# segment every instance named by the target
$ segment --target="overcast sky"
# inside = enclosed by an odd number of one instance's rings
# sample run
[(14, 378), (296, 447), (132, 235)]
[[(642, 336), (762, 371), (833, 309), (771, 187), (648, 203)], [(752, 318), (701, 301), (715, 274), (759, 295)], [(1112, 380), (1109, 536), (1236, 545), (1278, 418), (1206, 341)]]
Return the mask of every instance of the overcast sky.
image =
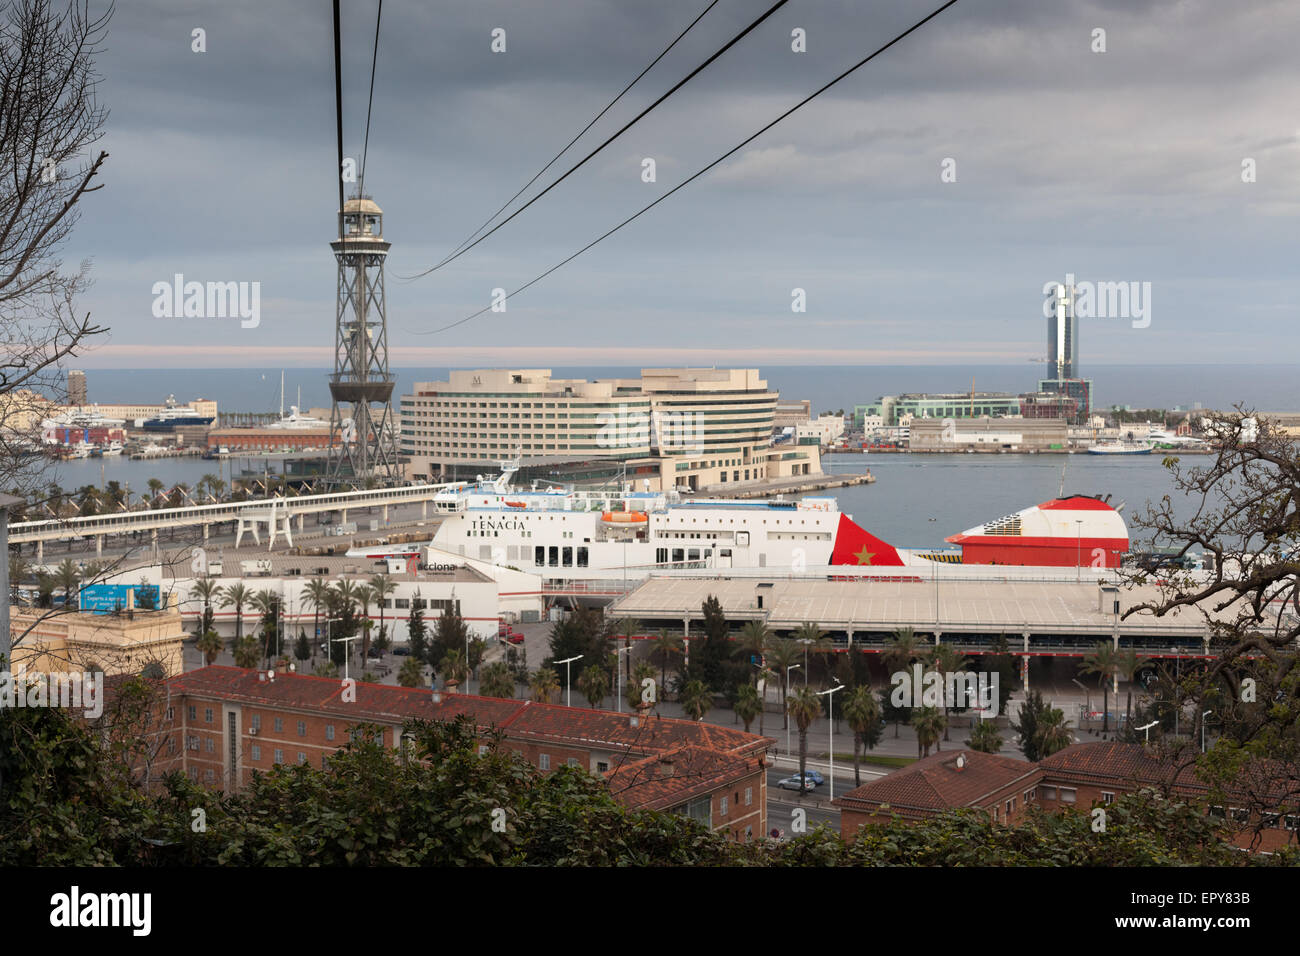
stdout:
[[(1300, 64), (1294, 54), (1300, 11), (1294, 0), (963, 0), (733, 157), (506, 306), (442, 334), (424, 334), (489, 304), (492, 288), (516, 289), (709, 162), (935, 7), (941, 0), (793, 0), (540, 203), (453, 264), (417, 282), (400, 279), (438, 262), (525, 182), (707, 5), (707, 0), (464, 0), (436, 3), (389, 0), (383, 12), (365, 188), (385, 211), (391, 360), (394, 365), (927, 364), (1043, 360), (1043, 285), (1072, 273), (1080, 280), (1152, 283), (1149, 327), (1119, 318), (1081, 320), (1081, 364), (1293, 361), (1296, 357), (1296, 237), (1300, 235)], [(92, 258), (95, 284), (83, 304), (113, 334), (84, 367), (319, 366), (331, 364), (336, 270), (330, 248), (337, 202), (331, 21), (328, 0), (120, 0), (99, 65), (108, 120), (102, 190), (90, 195), (65, 259)], [(601, 141), (769, 6), (772, 0), (723, 0), (579, 145)], [(260, 282), (261, 324), (243, 329), (237, 319), (154, 318), (152, 286), (179, 273), (187, 280)], [(376, 2), (347, 0), (343, 21), (345, 155), (361, 154)], [(807, 53), (791, 52), (792, 29), (806, 30)], [(490, 51), (492, 29), (506, 30), (506, 53)], [(656, 159), (657, 182), (642, 182), (643, 158)], [(792, 312), (792, 289), (806, 290), (807, 312)], [(193, 29), (206, 31), (206, 53), (191, 52)], [(956, 183), (940, 181), (944, 159), (955, 159)], [(1257, 182), (1242, 183), (1243, 159), (1255, 160)], [(1105, 29), (1106, 53), (1092, 52), (1096, 28)]]

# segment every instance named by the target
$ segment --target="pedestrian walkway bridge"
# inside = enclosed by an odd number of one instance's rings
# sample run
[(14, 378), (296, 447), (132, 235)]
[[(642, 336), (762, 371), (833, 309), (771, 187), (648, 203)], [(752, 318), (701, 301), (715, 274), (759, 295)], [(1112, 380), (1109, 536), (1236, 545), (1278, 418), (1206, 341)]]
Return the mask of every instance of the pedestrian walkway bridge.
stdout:
[(36, 544), (38, 562), (43, 560), (44, 543), (94, 539), (97, 553), (102, 553), (105, 537), (149, 531), (155, 543), (159, 529), (200, 528), (205, 540), (212, 526), (228, 523), (234, 526), (274, 510), (276, 514), (297, 519), (300, 533), (305, 515), (338, 512), (340, 523), (346, 523), (349, 510), (383, 508), (383, 521), (388, 521), (388, 508), (393, 505), (421, 504), (421, 518), (428, 518), (428, 503), (440, 492), (462, 486), (458, 483), (424, 484), (308, 495), (250, 499), (245, 501), (137, 511), (123, 511), (111, 514), (12, 523), (9, 527), (9, 543), (15, 545)]

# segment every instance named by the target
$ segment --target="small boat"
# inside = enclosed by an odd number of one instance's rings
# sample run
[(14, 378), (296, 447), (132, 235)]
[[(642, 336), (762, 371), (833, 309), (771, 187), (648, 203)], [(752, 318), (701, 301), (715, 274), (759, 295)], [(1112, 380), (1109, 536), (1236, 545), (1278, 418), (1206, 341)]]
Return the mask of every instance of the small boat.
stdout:
[(1088, 454), (1103, 455), (1126, 455), (1149, 454), (1153, 451), (1154, 445), (1148, 442), (1134, 441), (1102, 441), (1087, 448)]
[(518, 509), (522, 509), (526, 508), (526, 503), (518, 501), (504, 501), (504, 504), (508, 507)]

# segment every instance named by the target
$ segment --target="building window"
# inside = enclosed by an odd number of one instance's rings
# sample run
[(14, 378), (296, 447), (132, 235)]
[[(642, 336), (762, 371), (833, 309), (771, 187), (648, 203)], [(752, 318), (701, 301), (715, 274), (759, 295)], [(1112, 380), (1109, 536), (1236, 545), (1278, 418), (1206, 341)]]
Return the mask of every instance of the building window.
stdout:
[(327, 724), (325, 730), (326, 740), (331, 741), (335, 739), (335, 727), (331, 724)]
[(275, 717), (273, 721), (274, 731), (278, 733), (283, 731), (283, 719), (280, 717)]
[(707, 796), (690, 801), (686, 808), (686, 815), (690, 818), (699, 821), (707, 826), (711, 826), (711, 799)]
[(579, 765), (578, 759), (574, 757), (569, 757), (566, 762), (568, 766), (575, 767)]
[(187, 738), (187, 746), (190, 751), (197, 752), (200, 747), (198, 735), (192, 735)]
[(478, 755), (481, 757), (486, 755), (488, 750), (488, 745), (480, 745), (478, 749)]
[(297, 721), (297, 730), (298, 736), (302, 737), (306, 737), (306, 726), (305, 721)]
[(1060, 788), (1060, 799), (1062, 803), (1069, 803), (1071, 804), (1076, 802), (1077, 792), (1074, 788), (1066, 788)]
[(188, 715), (188, 719), (193, 720), (197, 719), (197, 709), (195, 705), (189, 705), (187, 709)]
[(298, 752), (298, 765), (305, 765), (307, 762), (307, 754), (304, 752)]
[(174, 707), (169, 706), (166, 710), (166, 718), (168, 722), (174, 721)]
[(214, 742), (212, 738), (206, 738), (204, 742), (204, 748), (205, 752), (211, 753), (215, 753), (215, 747)]
[(1103, 791), (1101, 794), (1103, 805), (1111, 805), (1114, 801), (1114, 792), (1107, 792)]
[(259, 745), (251, 745), (251, 760), (258, 763), (261, 759), (261, 751)]
[(597, 766), (597, 771), (603, 773), (608, 771), (609, 765), (607, 761), (597, 761), (596, 768)]
[(539, 769), (544, 770), (550, 770), (550, 758), (548, 754), (539, 754)]
[(213, 723), (213, 710), (210, 708), (205, 708), (204, 714), (205, 714), (204, 720), (208, 723)]
[(728, 799), (725, 795), (720, 798), (720, 815), (724, 817), (728, 814)]
[(753, 788), (748, 786), (745, 790), (745, 798), (744, 802), (746, 806), (752, 805), (752, 796)]
[(1057, 792), (1057, 788), (1053, 786), (1042, 786), (1042, 795), (1044, 800), (1056, 800), (1058, 797)]
[(215, 775), (214, 770), (209, 768), (204, 770), (204, 781), (207, 783), (211, 783), (215, 782)]
[(255, 714), (251, 716), (250, 726), (252, 730), (257, 731), (261, 730), (261, 719), (260, 714)]
[(275, 749), (273, 763), (276, 764), (283, 764), (284, 760), (283, 753), (283, 749)]

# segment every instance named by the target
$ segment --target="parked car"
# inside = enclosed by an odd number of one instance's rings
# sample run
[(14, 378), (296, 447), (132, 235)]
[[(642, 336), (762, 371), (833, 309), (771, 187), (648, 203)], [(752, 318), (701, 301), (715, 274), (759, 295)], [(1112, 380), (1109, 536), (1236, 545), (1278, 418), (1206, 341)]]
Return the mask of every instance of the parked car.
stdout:
[(392, 653), (396, 656), (410, 656), (411, 651), (408, 645), (397, 645), (392, 649)]
[(513, 632), (505, 639), (512, 645), (519, 645), (525, 642), (524, 635)]
[[(812, 770), (804, 770), (804, 776), (815, 786), (820, 786), (825, 782), (825, 778), (818, 771)], [(798, 772), (792, 776), (799, 777)]]
[(368, 651), (368, 657), (372, 659), (378, 659), (382, 658), (383, 654), (378, 648), (372, 647)]
[(796, 775), (779, 780), (777, 784), (779, 788), (790, 790), (796, 790), (804, 792), (809, 792), (815, 789), (815, 785), (811, 781), (800, 777)]

